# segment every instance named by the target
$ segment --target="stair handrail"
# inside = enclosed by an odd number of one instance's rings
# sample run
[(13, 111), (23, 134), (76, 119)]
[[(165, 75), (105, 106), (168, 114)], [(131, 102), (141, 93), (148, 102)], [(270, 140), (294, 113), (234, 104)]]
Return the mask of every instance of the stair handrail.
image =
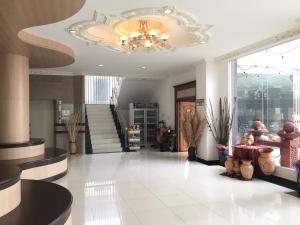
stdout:
[(121, 87), (122, 86), (122, 82), (124, 79), (123, 77), (119, 77), (118, 76), (117, 81), (115, 85), (112, 89), (111, 104), (117, 106), (118, 106), (118, 99)]
[(124, 120), (123, 116), (121, 115), (119, 106), (116, 106), (115, 111), (116, 109), (116, 113), (120, 123), (121, 129), (121, 131), (124, 136), (124, 139), (125, 149), (129, 148), (128, 147), (128, 137), (127, 139), (128, 132), (127, 134), (128, 129), (127, 124)]

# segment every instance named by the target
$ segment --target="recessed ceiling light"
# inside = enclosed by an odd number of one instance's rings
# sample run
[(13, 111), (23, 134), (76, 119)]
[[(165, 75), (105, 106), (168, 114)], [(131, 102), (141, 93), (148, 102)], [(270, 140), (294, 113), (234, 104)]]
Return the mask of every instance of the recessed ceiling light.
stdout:
[(70, 33), (76, 33), (76, 30), (70, 30)]
[(105, 66), (102, 64), (97, 65), (100, 67), (101, 67)]
[(143, 66), (140, 68), (145, 69), (146, 69), (146, 66)]

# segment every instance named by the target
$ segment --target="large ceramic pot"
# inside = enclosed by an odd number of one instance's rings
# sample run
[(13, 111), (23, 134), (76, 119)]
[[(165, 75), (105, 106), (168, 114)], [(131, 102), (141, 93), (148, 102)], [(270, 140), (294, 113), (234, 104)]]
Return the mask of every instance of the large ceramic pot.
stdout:
[(259, 158), (258, 159), (259, 166), (264, 175), (270, 175), (274, 174), (276, 166), (275, 165), (275, 159), (272, 154), (273, 150), (272, 148), (264, 148), (260, 154)]
[(240, 167), (241, 173), (244, 179), (247, 180), (251, 180), (253, 176), (254, 170), (254, 169), (251, 163), (251, 160), (242, 160), (242, 165)]
[(233, 163), (233, 171), (235, 175), (240, 176), (241, 174), (240, 166), (239, 161), (240, 160), (234, 160)]
[(226, 173), (229, 175), (232, 175), (233, 171), (233, 157), (231, 156), (227, 156), (227, 160), (225, 162)]
[(76, 142), (70, 142), (69, 145), (70, 154), (76, 154), (77, 152), (77, 147)]
[(191, 161), (195, 161), (196, 159), (196, 148), (194, 147), (189, 147), (188, 152), (188, 160)]

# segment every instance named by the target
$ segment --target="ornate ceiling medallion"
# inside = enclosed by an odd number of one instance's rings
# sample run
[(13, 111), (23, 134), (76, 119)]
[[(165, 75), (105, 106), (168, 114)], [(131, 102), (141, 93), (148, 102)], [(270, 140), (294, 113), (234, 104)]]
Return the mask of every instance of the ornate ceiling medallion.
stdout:
[(119, 15), (98, 13), (100, 12), (95, 12), (92, 20), (75, 23), (65, 30), (75, 37), (86, 42), (90, 46), (96, 45), (105, 46), (115, 50), (127, 53), (146, 52), (152, 52), (162, 50), (169, 50), (173, 51), (177, 48), (207, 43), (210, 37), (208, 30), (213, 26), (210, 25), (200, 24), (194, 17), (186, 13), (177, 10), (173, 7), (166, 6), (161, 8), (145, 8), (132, 10), (123, 12)]

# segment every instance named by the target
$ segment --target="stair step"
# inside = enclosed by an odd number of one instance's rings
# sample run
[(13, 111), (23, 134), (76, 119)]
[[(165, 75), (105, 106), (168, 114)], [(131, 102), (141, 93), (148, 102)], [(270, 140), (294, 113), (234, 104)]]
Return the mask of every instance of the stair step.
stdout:
[(117, 131), (115, 130), (108, 131), (106, 130), (97, 130), (95, 131), (91, 130), (90, 132), (91, 136), (92, 134), (91, 139), (93, 139), (92, 135), (93, 136), (94, 135), (98, 135), (113, 134), (118, 135)]
[(104, 139), (93, 139), (93, 143), (97, 145), (98, 144), (107, 144), (120, 143), (120, 142), (119, 138), (106, 138)]
[(108, 132), (117, 130), (114, 128), (116, 127), (108, 126), (93, 126), (89, 127), (90, 129), (90, 131), (106, 131)]
[(113, 118), (111, 114), (88, 114), (88, 118), (98, 119), (105, 118)]
[(118, 136), (117, 132), (115, 133), (107, 134), (109, 133), (103, 134), (96, 134), (92, 136), (91, 135), (91, 139), (98, 140), (110, 138), (118, 138)]
[(100, 153), (109, 153), (118, 152), (122, 152), (122, 148), (120, 146), (119, 148), (115, 148), (105, 149), (94, 149), (93, 147), (93, 153), (97, 153), (95, 154)]
[(122, 152), (122, 148), (115, 125), (115, 123), (109, 105), (87, 105), (87, 113), (89, 124), (93, 153), (101, 153), (118, 152)]
[(110, 129), (115, 129), (115, 124), (108, 123), (105, 123), (101, 124), (95, 124), (89, 127), (91, 131), (92, 128), (93, 130), (97, 129), (101, 130), (102, 129), (107, 129), (112, 128)]
[(121, 144), (119, 143), (111, 143), (101, 144), (97, 144), (93, 143), (93, 142), (92, 140), (92, 145), (93, 149), (109, 149), (120, 148), (121, 146)]

